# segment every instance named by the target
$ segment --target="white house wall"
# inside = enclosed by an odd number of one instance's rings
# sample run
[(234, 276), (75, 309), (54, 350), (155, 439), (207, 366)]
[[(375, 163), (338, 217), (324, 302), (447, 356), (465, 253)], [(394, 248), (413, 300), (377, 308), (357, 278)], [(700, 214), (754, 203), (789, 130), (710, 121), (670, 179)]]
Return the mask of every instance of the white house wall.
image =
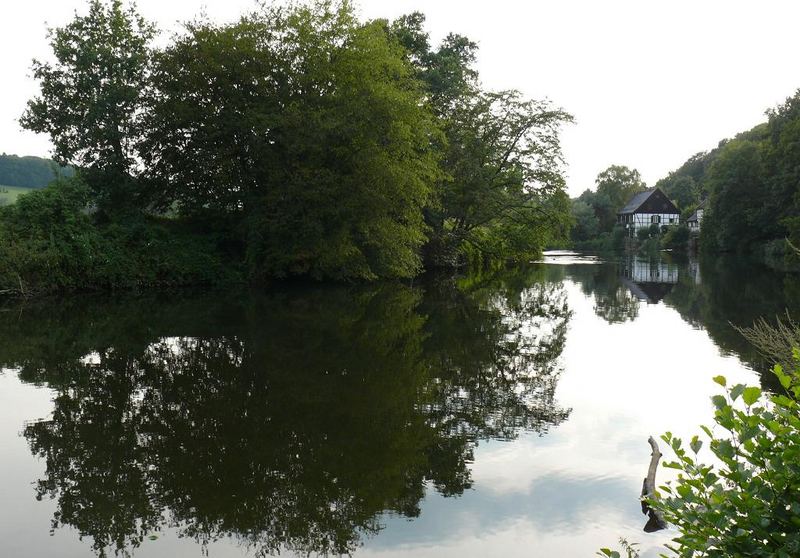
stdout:
[(623, 275), (627, 278), (637, 283), (666, 283), (677, 284), (679, 276), (679, 269), (677, 265), (671, 263), (632, 259), (627, 262), (623, 271)]
[[(622, 222), (628, 229), (632, 228), (636, 231), (642, 228), (649, 228), (652, 223), (652, 217), (656, 216), (660, 216), (660, 223), (657, 223), (661, 226), (678, 225), (680, 214), (674, 214), (664, 213), (660, 214), (656, 213), (636, 213), (621, 216), (623, 219), (628, 218), (632, 215), (633, 219), (633, 222)], [(671, 218), (673, 221), (669, 222)]]

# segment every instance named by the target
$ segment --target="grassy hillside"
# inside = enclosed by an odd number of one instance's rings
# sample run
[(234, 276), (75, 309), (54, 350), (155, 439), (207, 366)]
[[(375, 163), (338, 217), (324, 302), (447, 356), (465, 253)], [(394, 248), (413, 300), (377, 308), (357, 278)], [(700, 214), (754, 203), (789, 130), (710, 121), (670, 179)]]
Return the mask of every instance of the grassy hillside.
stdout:
[(0, 206), (7, 205), (15, 202), (19, 195), (23, 194), (32, 190), (31, 188), (26, 188), (14, 186), (8, 186), (0, 185)]

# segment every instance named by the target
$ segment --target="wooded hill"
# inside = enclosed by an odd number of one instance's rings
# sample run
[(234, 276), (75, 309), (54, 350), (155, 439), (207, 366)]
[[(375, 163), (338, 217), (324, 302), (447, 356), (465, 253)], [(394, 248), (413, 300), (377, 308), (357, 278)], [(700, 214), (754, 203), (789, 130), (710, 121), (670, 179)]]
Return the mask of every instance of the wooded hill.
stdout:
[(704, 249), (723, 252), (746, 251), (760, 252), (769, 262), (778, 264), (791, 253), (786, 250), (786, 237), (800, 242), (800, 90), (778, 107), (767, 111), (767, 121), (730, 139), (722, 140), (717, 147), (707, 152), (698, 153), (656, 184), (683, 207), (692, 210), (703, 200), (707, 200), (706, 209), (701, 231), (701, 245)]
[(3, 153), (0, 156), (0, 185), (27, 188), (42, 188), (54, 180), (58, 175), (65, 176), (72, 176), (73, 170), (68, 167), (60, 167), (53, 160), (32, 156), (20, 156)]
[[(701, 202), (706, 202), (701, 231), (701, 245), (704, 250), (716, 252), (742, 252), (755, 253), (773, 267), (797, 267), (797, 256), (787, 248), (786, 237), (800, 245), (800, 91), (779, 106), (767, 111), (767, 121), (730, 139), (724, 139), (713, 149), (695, 154), (682, 165), (655, 184), (681, 209), (682, 223), (692, 214)], [(573, 245), (579, 248), (600, 250), (621, 249), (622, 231), (616, 227), (616, 213), (636, 193), (644, 190), (646, 186), (635, 169), (614, 165), (598, 175), (596, 191), (588, 190), (572, 201), (573, 227), (570, 234)]]

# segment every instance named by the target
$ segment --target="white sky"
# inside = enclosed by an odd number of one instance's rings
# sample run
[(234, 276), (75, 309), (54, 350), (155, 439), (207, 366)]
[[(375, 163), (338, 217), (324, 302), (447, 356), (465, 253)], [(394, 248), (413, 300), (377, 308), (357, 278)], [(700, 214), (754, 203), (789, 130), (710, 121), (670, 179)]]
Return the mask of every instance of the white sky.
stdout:
[[(596, 174), (611, 164), (624, 164), (638, 169), (650, 185), (696, 152), (714, 147), (719, 140), (763, 122), (765, 109), (778, 104), (800, 87), (800, 71), (797, 67), (800, 2), (789, 0), (677, 0), (659, 2), (643, 0), (492, 0), (360, 0), (361, 12), (366, 18), (393, 17), (415, 10), (426, 12), (430, 32), (435, 41), (451, 31), (467, 35), (481, 45), (479, 67), (484, 85), (492, 89), (515, 88), (534, 98), (547, 97), (576, 116), (577, 124), (566, 129), (563, 138), (571, 195), (593, 186)], [(84, 0), (0, 0), (0, 152), (46, 156), (50, 150), (48, 138), (21, 131), (17, 121), (28, 99), (38, 91), (30, 76), (30, 59), (47, 57), (46, 24), (57, 27), (69, 21), (76, 9), (84, 10)], [(230, 20), (254, 5), (252, 0), (138, 0), (139, 11), (163, 30), (175, 30), (176, 22), (189, 19), (203, 9), (213, 20)]]

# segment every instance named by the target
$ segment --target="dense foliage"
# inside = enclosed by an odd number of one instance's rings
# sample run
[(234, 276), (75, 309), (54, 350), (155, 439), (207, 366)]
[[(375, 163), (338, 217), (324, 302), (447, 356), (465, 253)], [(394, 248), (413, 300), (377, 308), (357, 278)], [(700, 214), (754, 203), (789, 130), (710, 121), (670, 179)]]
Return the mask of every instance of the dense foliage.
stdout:
[(236, 279), (236, 270), (223, 263), (223, 254), (213, 234), (198, 235), (190, 224), (140, 215), (124, 221), (97, 225), (85, 209), (90, 197), (89, 189), (77, 178), (59, 180), (46, 188), (32, 191), (10, 206), (0, 207), (0, 293), (29, 295), (55, 291), (94, 288), (130, 287), (207, 284)]
[(0, 186), (11, 186), (27, 188), (40, 188), (47, 185), (59, 176), (72, 176), (73, 172), (71, 168), (60, 167), (52, 160), (29, 156), (22, 157), (3, 153), (0, 157)]
[[(703, 441), (695, 435), (686, 449), (680, 439), (666, 433), (663, 437), (678, 458), (663, 465), (680, 471), (677, 483), (661, 487), (665, 497), (652, 503), (679, 532), (671, 551), (678, 557), (791, 557), (800, 554), (800, 505), (797, 500), (800, 478), (797, 462), (800, 455), (800, 371), (785, 373), (779, 365), (774, 371), (783, 392), (768, 396), (758, 387), (738, 385), (727, 388), (725, 377), (716, 377), (715, 381), (726, 388), (726, 394), (713, 396), (716, 428), (702, 427), (716, 464), (706, 464), (699, 459)], [(796, 350), (795, 359), (800, 362), (800, 354)]]
[(646, 186), (637, 170), (621, 165), (612, 165), (597, 175), (595, 191), (587, 189), (577, 198), (572, 200), (571, 210), (573, 223), (570, 235), (572, 242), (580, 248), (604, 251), (621, 249), (624, 241), (624, 231), (615, 226), (617, 222), (617, 214), (630, 200), (633, 196), (645, 190)]
[(388, 30), (406, 49), (408, 59), (425, 88), (427, 99), (444, 132), (443, 152), (441, 165), (444, 172), (435, 190), (435, 203), (426, 210), (426, 221), (432, 231), (426, 253), (429, 263), (436, 265), (453, 265), (468, 260), (483, 262), (508, 259), (525, 260), (537, 255), (545, 245), (565, 237), (569, 220), (569, 209), (561, 168), (561, 155), (558, 132), (562, 124), (573, 121), (571, 116), (547, 102), (527, 100), (517, 91), (490, 92), (482, 89), (474, 65), (478, 46), (465, 37), (453, 34), (448, 35), (437, 48), (431, 47), (429, 37), (423, 28), (424, 16), (417, 12), (388, 23)]
[(42, 89), (20, 120), (26, 128), (51, 135), (57, 161), (77, 166), (88, 189), (86, 226), (127, 226), (129, 222), (159, 216), (187, 225), (199, 221), (219, 236), (235, 267), (244, 267), (251, 280), (298, 275), (349, 280), (415, 276), (426, 256), (429, 265), (461, 266), (469, 262), (503, 262), (529, 259), (566, 232), (570, 214), (562, 173), (559, 130), (572, 117), (546, 102), (530, 100), (515, 91), (492, 92), (482, 89), (474, 65), (477, 47), (465, 37), (450, 35), (434, 50), (423, 28), (424, 16), (416, 13), (394, 20), (359, 21), (349, 0), (317, 0), (307, 4), (262, 5), (233, 24), (217, 24), (201, 19), (191, 23), (162, 48), (153, 47), (155, 28), (121, 0), (90, 0), (88, 13), (51, 33), (53, 62), (34, 61), (34, 74)]
[(777, 265), (793, 264), (797, 258), (787, 247), (784, 238), (800, 239), (800, 141), (800, 91), (779, 106), (767, 111), (768, 121), (721, 143), (712, 151), (696, 154), (679, 169), (656, 184), (675, 199), (687, 217), (702, 200), (707, 200), (702, 230), (702, 245), (705, 249), (738, 252), (751, 251), (760, 252), (766, 260)]

